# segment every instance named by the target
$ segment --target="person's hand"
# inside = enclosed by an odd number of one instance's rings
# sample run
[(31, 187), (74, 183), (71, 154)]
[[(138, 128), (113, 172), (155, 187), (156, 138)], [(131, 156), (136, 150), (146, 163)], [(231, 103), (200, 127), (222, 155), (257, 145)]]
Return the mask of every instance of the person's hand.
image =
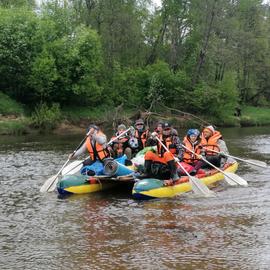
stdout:
[(87, 135), (92, 137), (93, 135), (97, 133), (97, 130), (92, 127), (91, 129), (90, 127), (90, 129), (87, 134)]
[(164, 186), (172, 186), (173, 184), (173, 180), (164, 180)]
[(227, 157), (225, 153), (224, 152), (220, 152), (219, 155), (221, 158), (226, 158)]
[(133, 137), (135, 134), (135, 128), (132, 126), (130, 126), (130, 133)]
[(158, 134), (157, 132), (152, 132), (151, 135), (151, 137), (155, 138)]
[(70, 160), (74, 158), (74, 152), (70, 154), (69, 155), (68, 159), (70, 159)]

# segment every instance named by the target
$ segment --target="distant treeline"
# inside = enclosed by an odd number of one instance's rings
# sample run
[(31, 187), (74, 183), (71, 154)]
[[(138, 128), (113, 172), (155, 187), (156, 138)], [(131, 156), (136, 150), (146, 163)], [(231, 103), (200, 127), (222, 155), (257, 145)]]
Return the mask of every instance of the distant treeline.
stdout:
[(67, 106), (71, 106), (75, 104), (97, 106), (101, 105), (116, 106), (123, 103), (125, 107), (150, 109), (158, 102), (167, 106), (198, 114), (213, 115), (221, 119), (235, 113), (235, 108), (241, 105), (269, 106), (270, 92), (270, 6), (258, 0), (163, 0), (161, 7), (155, 9), (150, 0), (51, 0), (40, 6), (36, 6), (34, 0), (0, 0), (0, 91), (32, 109), (41, 104)]

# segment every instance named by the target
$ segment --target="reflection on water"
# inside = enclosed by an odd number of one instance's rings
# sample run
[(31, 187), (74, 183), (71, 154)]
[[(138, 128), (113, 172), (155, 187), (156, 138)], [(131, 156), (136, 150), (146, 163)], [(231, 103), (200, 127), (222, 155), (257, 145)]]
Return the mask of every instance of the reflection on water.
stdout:
[[(48, 177), (57, 172), (65, 161), (68, 153), (72, 151), (81, 140), (81, 136), (51, 136), (47, 137), (40, 136), (36, 137), (0, 137), (1, 146), (0, 151), (1, 174), (0, 205), (0, 269), (269, 269), (270, 261), (270, 190), (270, 169), (255, 169), (243, 164), (240, 165), (239, 175), (249, 181), (249, 187), (228, 188), (225, 184), (218, 188), (217, 197), (204, 199), (185, 196), (169, 199), (142, 202), (134, 201), (130, 194), (122, 190), (116, 190), (88, 195), (72, 196), (64, 199), (58, 198), (55, 193), (39, 194), (39, 188)], [(269, 128), (222, 129), (222, 131), (232, 154), (238, 156), (270, 161), (270, 137)]]

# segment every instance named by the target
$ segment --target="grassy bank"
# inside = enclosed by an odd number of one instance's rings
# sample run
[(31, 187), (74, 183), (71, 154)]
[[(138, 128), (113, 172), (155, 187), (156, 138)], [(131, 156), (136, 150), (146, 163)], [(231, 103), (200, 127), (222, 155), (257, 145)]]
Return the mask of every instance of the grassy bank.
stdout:
[(242, 110), (240, 120), (241, 127), (242, 126), (257, 126), (270, 125), (270, 108), (264, 107), (258, 107), (246, 106), (242, 108)]
[[(23, 110), (22, 106), (13, 101), (11, 101), (5, 97), (5, 102), (3, 103), (3, 96), (0, 96), (0, 104), (5, 104), (2, 108), (0, 116), (0, 135), (6, 135), (11, 134), (16, 135), (40, 131), (62, 133), (71, 133), (82, 132), (90, 123), (94, 123), (103, 127), (112, 128), (114, 121), (116, 125), (121, 122), (129, 125), (133, 122), (136, 111), (132, 110), (104, 107), (101, 106), (96, 108), (88, 107), (78, 107), (49, 110), (43, 108), (42, 110), (33, 113), (31, 117), (27, 117), (23, 116)], [(253, 126), (270, 125), (270, 108), (255, 107), (247, 106), (242, 108), (241, 117), (229, 116), (226, 119), (218, 120), (214, 118), (200, 116), (200, 118), (219, 127), (232, 126)], [(191, 117), (175, 117), (173, 116), (165, 119), (177, 127), (187, 128), (194, 127), (200, 127), (203, 123)], [(154, 115), (150, 118), (153, 124), (154, 123), (162, 118), (161, 115)]]

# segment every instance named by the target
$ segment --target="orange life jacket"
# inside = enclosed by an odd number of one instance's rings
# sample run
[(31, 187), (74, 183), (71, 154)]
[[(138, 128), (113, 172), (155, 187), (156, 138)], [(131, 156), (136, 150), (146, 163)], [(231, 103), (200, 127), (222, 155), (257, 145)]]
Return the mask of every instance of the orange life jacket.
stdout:
[[(174, 155), (177, 153), (176, 145), (173, 142), (173, 136), (166, 137), (164, 141), (164, 139), (162, 135), (163, 134), (159, 134), (158, 136), (162, 143), (168, 148), (170, 152)], [(159, 156), (162, 157), (163, 157), (163, 156), (166, 151), (163, 146), (162, 146), (160, 142), (158, 142), (157, 145), (157, 151)]]
[(137, 141), (141, 141), (142, 145), (142, 149), (146, 146), (146, 142), (149, 136), (149, 131), (148, 129), (144, 131), (143, 131), (141, 135), (139, 135), (139, 131), (137, 130), (135, 130), (135, 135), (133, 136), (139, 140)]
[[(96, 142), (95, 141), (95, 145), (93, 146), (89, 137), (87, 137), (86, 142), (86, 146), (90, 156), (91, 160), (96, 160), (97, 158), (102, 161), (105, 157), (106, 158), (110, 156), (108, 149), (107, 151), (107, 148), (104, 149), (102, 145), (101, 145)], [(104, 135), (101, 131), (98, 131), (97, 136)]]
[[(196, 144), (195, 146), (188, 140), (187, 135), (185, 138), (184, 136), (183, 142), (184, 146), (188, 148), (188, 150), (186, 148), (183, 155), (183, 161), (189, 164), (191, 164), (198, 160), (198, 156), (192, 153), (193, 152), (199, 155), (201, 151), (201, 147), (200, 143)], [(189, 150), (191, 150), (191, 151), (187, 151)]]
[(220, 152), (220, 147), (218, 145), (218, 140), (222, 138), (222, 136), (220, 132), (219, 131), (215, 131), (213, 135), (210, 138), (206, 139), (202, 133), (201, 140), (201, 144), (203, 148), (205, 151), (206, 155), (217, 155), (217, 153), (215, 153), (209, 150), (214, 150)]

